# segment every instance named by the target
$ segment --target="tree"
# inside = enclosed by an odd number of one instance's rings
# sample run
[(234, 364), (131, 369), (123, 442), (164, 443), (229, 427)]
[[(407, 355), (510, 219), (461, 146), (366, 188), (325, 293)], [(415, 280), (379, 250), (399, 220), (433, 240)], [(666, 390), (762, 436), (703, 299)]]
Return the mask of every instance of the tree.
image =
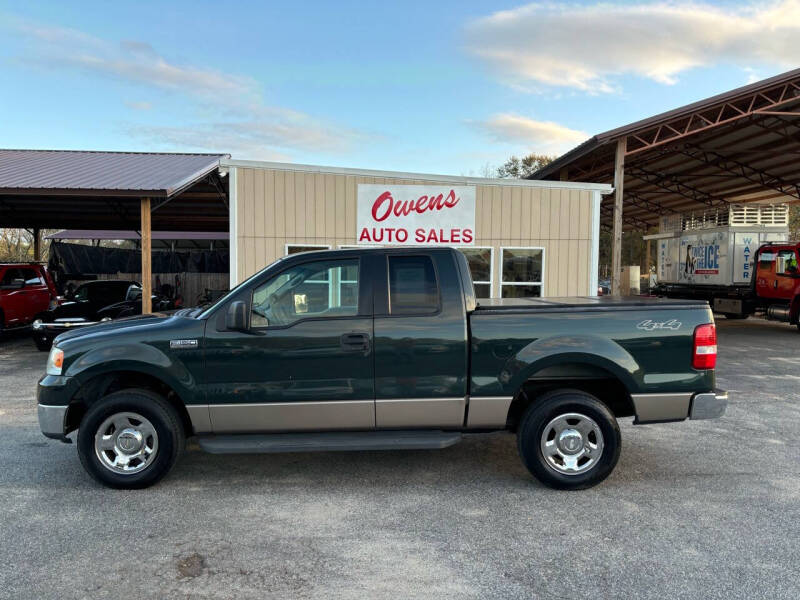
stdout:
[(789, 219), (789, 240), (794, 241), (800, 241), (800, 205), (790, 206)]
[[(33, 235), (32, 231), (26, 229), (10, 228), (0, 228), (0, 262), (23, 262), (33, 260), (34, 252)], [(41, 257), (44, 261), (47, 258), (49, 250), (49, 240), (44, 239), (46, 235), (53, 233), (58, 230), (48, 229), (44, 229), (40, 231), (41, 239)]]
[(513, 155), (501, 166), (497, 168), (497, 177), (502, 178), (525, 178), (554, 161), (558, 157), (554, 156), (532, 153), (521, 158)]

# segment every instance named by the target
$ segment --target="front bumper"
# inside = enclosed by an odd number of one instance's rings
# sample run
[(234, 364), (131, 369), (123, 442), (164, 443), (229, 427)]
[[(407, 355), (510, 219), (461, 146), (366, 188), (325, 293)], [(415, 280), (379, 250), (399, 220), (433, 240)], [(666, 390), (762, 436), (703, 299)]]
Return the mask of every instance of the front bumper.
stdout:
[(695, 419), (712, 419), (721, 417), (725, 412), (728, 400), (728, 392), (718, 389), (712, 392), (696, 393), (680, 393), (636, 394), (632, 395), (636, 416), (634, 424), (671, 422), (684, 420), (688, 418)]
[(76, 328), (100, 324), (98, 321), (89, 321), (82, 319), (64, 319), (49, 322), (41, 321), (35, 321), (31, 328), (36, 332), (46, 334), (52, 338), (63, 332), (70, 331)]
[(47, 437), (64, 441), (70, 441), (67, 437), (67, 416), (70, 400), (78, 390), (79, 384), (74, 378), (65, 376), (45, 375), (39, 380), (36, 392), (38, 407), (38, 419), (42, 433)]
[(38, 419), (42, 433), (47, 437), (62, 440), (68, 439), (65, 434), (66, 428), (66, 418), (68, 406), (54, 406), (38, 404)]

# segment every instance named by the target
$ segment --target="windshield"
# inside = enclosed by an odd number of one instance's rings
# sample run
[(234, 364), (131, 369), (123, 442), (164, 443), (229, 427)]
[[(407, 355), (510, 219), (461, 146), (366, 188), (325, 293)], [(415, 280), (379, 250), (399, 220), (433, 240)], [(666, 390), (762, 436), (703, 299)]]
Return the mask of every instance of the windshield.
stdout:
[(206, 308), (199, 315), (189, 315), (195, 318), (202, 319), (206, 318), (219, 306), (223, 305), (231, 297), (238, 293), (242, 288), (250, 283), (254, 278), (258, 277), (261, 273), (275, 264), (282, 261), (288, 257), (281, 257), (271, 263), (264, 268), (243, 281), (218, 300)]

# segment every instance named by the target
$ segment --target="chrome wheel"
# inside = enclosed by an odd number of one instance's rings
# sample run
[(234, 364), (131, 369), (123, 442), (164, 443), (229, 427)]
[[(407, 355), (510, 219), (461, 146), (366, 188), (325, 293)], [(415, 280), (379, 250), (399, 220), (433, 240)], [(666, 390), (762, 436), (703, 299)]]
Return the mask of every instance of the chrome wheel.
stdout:
[(578, 475), (586, 472), (595, 466), (601, 457), (604, 445), (602, 433), (597, 423), (592, 419), (580, 413), (566, 413), (555, 418), (546, 425), (542, 433), (540, 444), (541, 451), (547, 465), (558, 473), (566, 475)]
[(131, 412), (122, 412), (111, 415), (100, 426), (96, 432), (94, 442), (95, 452), (101, 464), (112, 472), (122, 474), (133, 474), (143, 470), (153, 462), (158, 450), (158, 435), (152, 423), (141, 415)]

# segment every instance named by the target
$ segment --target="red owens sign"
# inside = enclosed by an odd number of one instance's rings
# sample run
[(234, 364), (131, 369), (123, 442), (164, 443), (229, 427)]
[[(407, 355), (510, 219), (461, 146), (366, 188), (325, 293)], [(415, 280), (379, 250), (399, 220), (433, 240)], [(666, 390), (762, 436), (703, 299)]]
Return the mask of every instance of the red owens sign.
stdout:
[(361, 244), (423, 245), (474, 245), (475, 191), (473, 186), (384, 185), (383, 185), (358, 184), (357, 242)]

